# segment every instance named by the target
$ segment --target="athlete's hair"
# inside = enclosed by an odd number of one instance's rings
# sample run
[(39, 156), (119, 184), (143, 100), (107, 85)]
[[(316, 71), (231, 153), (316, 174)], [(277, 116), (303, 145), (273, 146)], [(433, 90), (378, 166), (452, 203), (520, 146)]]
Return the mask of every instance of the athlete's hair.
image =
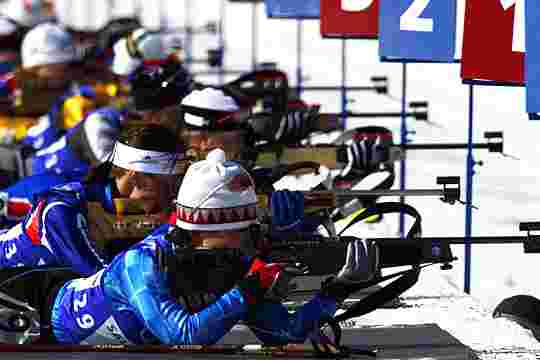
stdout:
[[(118, 141), (122, 143), (142, 150), (166, 152), (175, 153), (179, 153), (183, 151), (183, 143), (175, 133), (166, 127), (156, 124), (149, 124), (142, 127), (123, 128), (119, 135)], [(116, 166), (112, 165), (112, 153), (109, 160), (91, 169), (84, 182), (88, 184), (93, 183), (105, 182), (110, 176), (117, 177), (125, 173), (125, 170)]]

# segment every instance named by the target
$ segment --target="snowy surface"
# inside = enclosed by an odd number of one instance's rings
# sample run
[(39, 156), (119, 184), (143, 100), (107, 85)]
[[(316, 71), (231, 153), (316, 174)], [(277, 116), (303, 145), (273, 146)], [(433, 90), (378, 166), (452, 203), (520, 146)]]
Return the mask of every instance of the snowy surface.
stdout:
[[(472, 251), (472, 297), (463, 295), (464, 271), (462, 246), (453, 246), (453, 253), (460, 258), (451, 271), (442, 271), (437, 268), (424, 271), (418, 284), (404, 296), (417, 298), (417, 306), (400, 310), (378, 310), (362, 318), (361, 325), (435, 322), (474, 350), (515, 349), (540, 350), (540, 345), (526, 330), (505, 320), (491, 320), (492, 309), (506, 297), (518, 294), (529, 294), (540, 298), (540, 283), (536, 275), (540, 267), (537, 255), (524, 255), (522, 245), (474, 245)], [(528, 120), (525, 111), (525, 97), (523, 88), (475, 87), (474, 140), (482, 143), (484, 131), (504, 131), (506, 157), (480, 150), (475, 151), (475, 161), (483, 160), (485, 165), (476, 168), (473, 202), (479, 209), (473, 212), (473, 236), (518, 235), (518, 222), (540, 220), (540, 194), (537, 184), (540, 174), (540, 123)], [(430, 123), (408, 122), (416, 134), (409, 137), (416, 143), (437, 142), (466, 142), (468, 129), (468, 87), (460, 83), (459, 64), (408, 64), (408, 100), (429, 100)], [(366, 85), (373, 74), (389, 76), (392, 98), (368, 93), (350, 94), (350, 109), (357, 111), (400, 111), (402, 64), (386, 64), (378, 62), (377, 41), (351, 40), (347, 44), (348, 80), (349, 85)], [(305, 85), (337, 85), (341, 78), (341, 40), (321, 40), (317, 21), (304, 21), (304, 56), (302, 60), (304, 75), (309, 78)], [(466, 151), (410, 151), (408, 155), (407, 188), (434, 188), (436, 176), (461, 176), (464, 190)], [(260, 21), (258, 57), (259, 61), (278, 61), (294, 83), (296, 63), (296, 22), (291, 20), (267, 20), (260, 5), (259, 12)], [(464, 236), (465, 206), (444, 204), (433, 198), (418, 198), (407, 200), (422, 213), (424, 236)], [(230, 68), (245, 68), (251, 65), (250, 5), (228, 5), (226, 30), (227, 48), (226, 62)], [(305, 93), (304, 99), (322, 104), (323, 112), (340, 111), (340, 96), (332, 93)], [(218, 5), (213, 10), (209, 0), (196, 4), (193, 21), (203, 23), (207, 17), (218, 17)], [(394, 129), (395, 141), (399, 142), (399, 119), (390, 119), (382, 121), (351, 121), (347, 126), (379, 124)], [(397, 219), (389, 216), (384, 223), (368, 231), (388, 236), (396, 235)], [(490, 358), (535, 358), (535, 354), (512, 355), (501, 353)]]

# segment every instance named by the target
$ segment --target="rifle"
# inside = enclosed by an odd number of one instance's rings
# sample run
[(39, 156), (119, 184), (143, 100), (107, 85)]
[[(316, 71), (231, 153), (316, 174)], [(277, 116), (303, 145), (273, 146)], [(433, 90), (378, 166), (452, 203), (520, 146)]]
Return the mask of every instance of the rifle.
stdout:
[[(301, 146), (297, 145), (289, 146), (282, 144), (263, 144), (258, 147), (259, 155), (257, 159), (257, 165), (269, 167), (279, 164), (288, 164), (298, 162), (311, 161), (315, 159), (325, 166), (332, 169), (338, 168), (347, 163), (347, 147), (346, 143), (350, 140), (359, 140), (372, 138), (374, 139), (379, 136), (384, 139), (391, 135), (391, 132), (386, 128), (374, 126), (367, 126), (349, 130), (340, 135), (332, 144)], [(399, 160), (405, 157), (408, 151), (423, 150), (444, 150), (467, 149), (467, 143), (441, 143), (393, 144), (390, 138), (388, 144), (380, 145), (378, 150), (382, 152), (386, 163), (391, 163)], [(484, 133), (486, 143), (473, 143), (473, 149), (485, 149), (493, 153), (503, 153), (504, 143), (503, 132), (494, 131)]]

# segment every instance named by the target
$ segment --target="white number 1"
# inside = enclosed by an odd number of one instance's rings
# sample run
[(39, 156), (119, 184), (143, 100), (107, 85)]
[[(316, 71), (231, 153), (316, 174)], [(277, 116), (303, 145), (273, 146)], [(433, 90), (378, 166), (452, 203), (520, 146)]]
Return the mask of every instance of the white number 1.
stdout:
[(400, 18), (400, 30), (408, 31), (425, 32), (433, 32), (433, 19), (421, 18), (420, 17), (422, 13), (426, 8), (429, 4), (430, 0), (414, 0), (410, 6), (403, 14)]
[(514, 11), (513, 32), (512, 51), (517, 52), (525, 52), (525, 0), (500, 0), (501, 5), (506, 12), (511, 6), (515, 5)]
[(341, 0), (341, 9), (342, 11), (355, 12), (363, 11), (370, 7), (374, 1), (375, 0)]

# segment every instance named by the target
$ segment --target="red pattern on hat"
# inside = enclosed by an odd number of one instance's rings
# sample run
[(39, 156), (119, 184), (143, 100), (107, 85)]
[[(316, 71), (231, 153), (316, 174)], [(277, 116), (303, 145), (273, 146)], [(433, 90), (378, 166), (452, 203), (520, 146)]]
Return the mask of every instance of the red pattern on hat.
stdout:
[(256, 220), (256, 204), (247, 204), (249, 205), (231, 208), (203, 208), (197, 209), (194, 214), (194, 209), (180, 205), (178, 205), (176, 214), (177, 219), (188, 223), (202, 225), (224, 224)]

